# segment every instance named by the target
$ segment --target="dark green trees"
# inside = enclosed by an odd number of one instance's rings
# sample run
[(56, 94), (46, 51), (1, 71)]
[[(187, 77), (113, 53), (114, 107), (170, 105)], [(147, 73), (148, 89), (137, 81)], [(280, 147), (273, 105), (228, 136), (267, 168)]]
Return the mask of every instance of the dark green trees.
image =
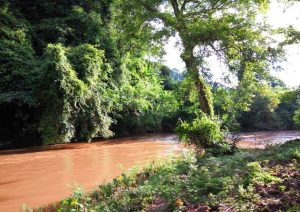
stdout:
[[(267, 7), (267, 1), (247, 0), (232, 1), (212, 0), (141, 0), (137, 1), (113, 0), (48, 0), (42, 1), (20, 0), (1, 1), (0, 26), (0, 114), (4, 117), (0, 121), (0, 132), (15, 132), (23, 142), (23, 135), (33, 134), (45, 144), (62, 143), (74, 140), (90, 140), (99, 137), (106, 138), (112, 136), (113, 132), (120, 135), (142, 132), (154, 132), (164, 129), (173, 130), (179, 117), (202, 130), (202, 122), (208, 125), (216, 120), (215, 114), (220, 115), (227, 122), (227, 126), (237, 120), (239, 108), (249, 108), (252, 103), (255, 88), (266, 78), (270, 63), (275, 61), (281, 50), (271, 48), (268, 27), (263, 23), (256, 23), (256, 16)], [(232, 92), (215, 92), (217, 111), (214, 111), (211, 87), (205, 79), (207, 72), (206, 59), (213, 54), (218, 56), (239, 79), (239, 87)], [(182, 58), (186, 65), (187, 72), (184, 80), (180, 82), (173, 79), (171, 70), (152, 60), (153, 56), (159, 58), (162, 54), (162, 44), (167, 37), (178, 35), (182, 46)], [(256, 94), (256, 104), (266, 106), (265, 114), (273, 114), (273, 96)], [(286, 119), (290, 123), (293, 118), (297, 121), (297, 114), (293, 107), (293, 114)], [(212, 133), (216, 127), (220, 131), (220, 124), (216, 122), (211, 129)], [(278, 104), (278, 108), (288, 108), (284, 104)]]
[[(165, 111), (162, 107), (165, 95), (159, 73), (160, 64), (144, 59), (148, 49), (141, 44), (149, 41), (144, 39), (140, 40), (133, 37), (125, 37), (114, 24), (122, 20), (112, 17), (111, 0), (85, 1), (78, 0), (72, 1), (30, 1), (8, 0), (3, 5), (1, 1), (0, 57), (0, 111), (1, 115), (0, 126), (0, 143), (11, 142), (12, 134), (16, 135), (17, 142), (24, 141), (24, 145), (63, 143), (75, 140), (90, 140), (97, 137), (106, 138), (113, 135), (112, 128), (117, 134), (122, 135), (123, 128), (130, 133), (135, 133), (134, 129), (143, 129), (143, 132), (160, 130), (161, 121)], [(24, 138), (23, 134), (29, 132), (40, 141), (29, 143)], [(135, 39), (137, 48), (128, 48)], [(1, 138), (9, 131), (11, 135)]]
[[(23, 19), (15, 16), (7, 5), (0, 4), (0, 118), (0, 148), (1, 144), (19, 146), (26, 145), (26, 138), (29, 138), (35, 144), (34, 131), (34, 118), (33, 111), (36, 104), (36, 98), (34, 94), (36, 79), (38, 75), (36, 67), (36, 62), (28, 33), (28, 23)], [(18, 140), (21, 136), (24, 140)]]
[(0, 6), (0, 92), (0, 102), (9, 102), (18, 99), (19, 102), (31, 104), (34, 102), (32, 95), (33, 86), (31, 84), (33, 83), (36, 76), (36, 70), (33, 50), (29, 39), (27, 35), (28, 27), (25, 20), (16, 18), (11, 12), (7, 6)]
[(113, 97), (111, 93), (114, 92), (111, 85), (112, 81), (111, 74), (112, 71), (109, 64), (105, 62), (104, 52), (88, 44), (84, 44), (70, 50), (69, 59), (77, 74), (78, 79), (83, 82), (86, 89), (84, 92), (82, 97), (78, 103), (77, 108), (78, 114), (75, 123), (76, 128), (78, 131), (77, 138), (90, 141), (93, 138), (98, 137), (107, 138), (112, 136), (112, 133), (109, 128), (112, 122), (111, 118), (107, 114), (111, 112), (112, 108)]

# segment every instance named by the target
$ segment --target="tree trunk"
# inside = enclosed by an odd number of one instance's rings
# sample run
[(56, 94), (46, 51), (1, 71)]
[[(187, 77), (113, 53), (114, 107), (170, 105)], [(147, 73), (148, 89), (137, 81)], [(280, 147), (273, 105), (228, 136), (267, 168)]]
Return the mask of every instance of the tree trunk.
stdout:
[(198, 92), (200, 107), (201, 111), (205, 113), (207, 115), (211, 117), (215, 116), (214, 115), (212, 96), (210, 89), (206, 84), (199, 72), (199, 68), (197, 60), (198, 59), (194, 57), (193, 52), (193, 47), (188, 45), (189, 44), (183, 44), (184, 46), (184, 51), (181, 57), (185, 63), (188, 72), (192, 77), (195, 86)]
[(170, 0), (171, 4), (173, 8), (175, 17), (177, 22), (175, 27), (183, 43), (184, 51), (181, 57), (185, 63), (188, 72), (192, 77), (195, 86), (198, 91), (199, 100), (200, 106), (200, 110), (212, 118), (214, 114), (212, 99), (212, 95), (209, 88), (202, 77), (199, 73), (199, 67), (198, 63), (197, 58), (194, 57), (193, 52), (195, 42), (188, 31), (183, 18), (183, 11), (179, 7), (177, 0)]

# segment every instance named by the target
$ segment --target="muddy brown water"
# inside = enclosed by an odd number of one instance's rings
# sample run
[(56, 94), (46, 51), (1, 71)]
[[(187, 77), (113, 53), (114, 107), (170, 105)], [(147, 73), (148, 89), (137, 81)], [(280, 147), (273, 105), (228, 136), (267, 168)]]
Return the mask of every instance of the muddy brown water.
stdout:
[(30, 208), (49, 204), (60, 200), (66, 197), (72, 193), (72, 189), (78, 185), (82, 185), (85, 191), (91, 190), (95, 188), (99, 185), (110, 181), (117, 176), (130, 167), (137, 164), (141, 165), (159, 158), (163, 158), (167, 157), (173, 153), (179, 153), (182, 149), (180, 145), (176, 142), (176, 136), (172, 135), (153, 135), (151, 136), (145, 136), (116, 139), (104, 142), (57, 145), (47, 147), (30, 149), (16, 150), (0, 151), (0, 212), (20, 211), (24, 202)]
[[(104, 142), (57, 145), (45, 147), (0, 151), (0, 212), (20, 211), (23, 203), (30, 208), (49, 204), (56, 202), (66, 197), (71, 194), (76, 185), (83, 185), (85, 192), (95, 188), (99, 185), (110, 181), (127, 169), (137, 164), (143, 165), (159, 158), (166, 158), (173, 154), (178, 154), (184, 149), (183, 146), (177, 143), (177, 136), (168, 134), (156, 134), (118, 139), (114, 139)], [(300, 132), (292, 131), (285, 131), (283, 132), (267, 132), (245, 133), (241, 134), (242, 141), (240, 142), (240, 146), (245, 147), (261, 147), (273, 141), (276, 143), (297, 138), (300, 138)]]
[(261, 132), (251, 132), (241, 133), (240, 136), (241, 141), (237, 144), (241, 147), (246, 148), (258, 148), (262, 149), (269, 145), (280, 144), (281, 144), (287, 141), (296, 139), (300, 139), (300, 131), (263, 131)]

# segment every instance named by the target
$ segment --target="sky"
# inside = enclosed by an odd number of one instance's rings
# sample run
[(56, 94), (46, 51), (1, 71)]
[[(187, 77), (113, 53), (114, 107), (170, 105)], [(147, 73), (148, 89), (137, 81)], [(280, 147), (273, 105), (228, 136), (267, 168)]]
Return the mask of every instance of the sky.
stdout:
[[(289, 46), (286, 50), (286, 54), (287, 60), (281, 63), (283, 70), (279, 72), (271, 70), (272, 75), (276, 76), (282, 80), (287, 86), (291, 87), (295, 87), (300, 86), (300, 44)], [(300, 30), (300, 2), (288, 7), (278, 3), (276, 1), (272, 1), (269, 12), (267, 14), (267, 19), (270, 24), (274, 27), (286, 27), (290, 25), (294, 26), (296, 29)], [(163, 59), (167, 65), (171, 68), (176, 68), (181, 71), (185, 69), (185, 66), (183, 62), (180, 57), (180, 46), (176, 44), (179, 42), (177, 37), (170, 38), (168, 43), (166, 43), (165, 48), (166, 54)], [(211, 57), (208, 61), (215, 79), (213, 80), (220, 81), (223, 76), (227, 73), (225, 65), (220, 62), (215, 58)]]

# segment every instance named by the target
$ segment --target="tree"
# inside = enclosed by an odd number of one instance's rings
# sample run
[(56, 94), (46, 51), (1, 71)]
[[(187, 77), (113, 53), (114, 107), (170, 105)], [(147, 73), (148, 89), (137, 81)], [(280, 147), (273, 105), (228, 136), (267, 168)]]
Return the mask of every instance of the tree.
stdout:
[(297, 126), (300, 127), (300, 109), (299, 109), (295, 111), (293, 118), (294, 121)]
[(76, 138), (90, 141), (92, 139), (96, 137), (108, 138), (114, 134), (109, 129), (112, 122), (111, 117), (107, 114), (112, 111), (113, 95), (110, 94), (117, 91), (112, 89), (111, 84), (111, 71), (110, 65), (106, 63), (104, 56), (104, 51), (100, 50), (89, 44), (84, 44), (74, 48), (70, 48), (68, 58), (77, 75), (78, 79), (83, 82), (87, 89), (76, 107), (77, 114), (75, 121), (75, 125), (77, 133)]
[[(147, 23), (156, 22), (163, 26), (161, 30), (154, 29), (155, 34), (163, 33), (166, 35), (177, 34), (180, 38), (183, 47), (181, 57), (185, 63), (188, 74), (193, 79), (193, 83), (198, 91), (198, 95), (201, 111), (211, 117), (214, 115), (212, 95), (209, 86), (207, 85), (201, 72), (205, 66), (205, 58), (214, 53), (226, 61), (231, 70), (237, 72), (241, 81), (245, 72), (250, 72), (254, 71), (259, 72), (265, 71), (266, 63), (267, 58), (278, 53), (267, 45), (267, 40), (263, 34), (263, 25), (256, 23), (256, 17), (259, 11), (267, 8), (267, 0), (240, 0), (236, 1), (216, 0), (141, 0), (138, 1), (119, 1), (120, 6), (126, 11), (130, 12), (129, 20), (134, 15), (134, 23), (141, 27)], [(138, 22), (137, 17), (141, 17)]]
[(36, 79), (38, 75), (36, 59), (34, 52), (31, 46), (30, 38), (28, 35), (28, 23), (23, 19), (17, 16), (9, 6), (0, 4), (0, 117), (0, 129), (1, 133), (0, 138), (0, 148), (2, 142), (9, 146), (18, 146), (18, 147), (31, 144), (36, 144), (34, 123), (37, 117), (33, 114), (36, 112), (36, 99), (34, 94), (35, 90)]
[(255, 90), (254, 94), (253, 101), (249, 109), (251, 110), (245, 112), (241, 112), (239, 117), (239, 121), (244, 129), (275, 130), (281, 129), (281, 122), (280, 118), (276, 112), (277, 107), (280, 102), (280, 93), (277, 88), (272, 88), (267, 85), (263, 85)]
[(276, 108), (276, 112), (280, 118), (284, 130), (285, 129), (291, 130), (296, 128), (296, 126), (293, 119), (293, 115), (294, 115), (296, 110), (299, 109), (300, 105), (300, 94), (299, 89), (291, 90), (284, 90), (280, 97), (280, 102), (277, 109)]
[(63, 143), (70, 142), (72, 138), (81, 139), (90, 141), (92, 138), (99, 137), (107, 138), (113, 135), (109, 128), (112, 122), (108, 114), (110, 111), (110, 96), (109, 98), (110, 89), (106, 82), (108, 78), (103, 61), (104, 53), (91, 45), (87, 44), (66, 50), (61, 44), (49, 44), (48, 46), (40, 82), (40, 96), (39, 100), (41, 104), (42, 115), (40, 123), (40, 130), (44, 144), (59, 143)]
[(77, 78), (76, 73), (69, 62), (65, 54), (65, 50), (61, 44), (54, 45), (50, 44), (48, 46), (42, 73), (40, 81), (40, 96), (39, 100), (42, 111), (42, 115), (40, 123), (40, 130), (44, 144), (63, 143), (70, 142), (75, 132), (74, 121), (74, 116), (75, 116), (73, 108), (82, 97), (87, 88), (82, 81)]
[(163, 112), (160, 107), (164, 103), (164, 92), (161, 83), (158, 70), (159, 64), (153, 63), (140, 57), (137, 57), (128, 53), (122, 60), (122, 77), (121, 82), (118, 86), (118, 100), (114, 106), (119, 111), (115, 111), (115, 118), (117, 121), (115, 131), (120, 135), (142, 132), (151, 132), (160, 130), (161, 120)]
[(24, 103), (32, 105), (35, 100), (32, 94), (33, 90), (32, 84), (37, 75), (36, 72), (34, 53), (31, 47), (27, 34), (28, 29), (25, 21), (21, 19), (17, 19), (8, 7), (0, 5), (0, 75), (0, 104), (4, 102), (19, 101), (19, 105)]

